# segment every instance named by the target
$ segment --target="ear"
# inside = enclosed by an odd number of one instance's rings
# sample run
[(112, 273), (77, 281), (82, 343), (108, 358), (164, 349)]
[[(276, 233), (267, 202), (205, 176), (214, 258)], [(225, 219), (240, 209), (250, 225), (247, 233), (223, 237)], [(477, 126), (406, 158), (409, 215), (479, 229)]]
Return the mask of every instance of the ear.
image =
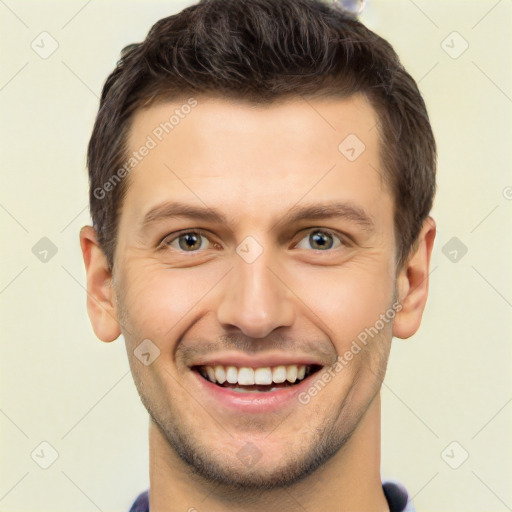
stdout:
[(401, 308), (394, 318), (393, 327), (393, 336), (405, 339), (415, 334), (420, 325), (428, 294), (430, 260), (436, 232), (435, 221), (429, 216), (425, 222), (408, 259), (399, 272), (397, 278), (397, 288), (398, 298)]
[(87, 309), (94, 332), (99, 339), (105, 342), (111, 342), (119, 337), (121, 331), (117, 316), (114, 291), (111, 285), (112, 279), (112, 273), (105, 255), (98, 242), (95, 230), (90, 226), (84, 226), (80, 231), (80, 242), (86, 270), (87, 280)]

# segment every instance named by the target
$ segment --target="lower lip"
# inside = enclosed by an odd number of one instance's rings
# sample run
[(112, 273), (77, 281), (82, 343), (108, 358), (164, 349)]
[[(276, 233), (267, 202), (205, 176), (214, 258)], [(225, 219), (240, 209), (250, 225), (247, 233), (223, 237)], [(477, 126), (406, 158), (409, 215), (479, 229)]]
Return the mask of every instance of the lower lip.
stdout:
[(257, 392), (237, 392), (230, 388), (219, 386), (202, 377), (198, 371), (192, 370), (192, 371), (199, 383), (201, 390), (220, 405), (238, 412), (253, 413), (268, 413), (287, 406), (300, 404), (298, 399), (298, 395), (309, 387), (310, 381), (318, 372), (308, 376), (299, 383), (291, 386), (277, 389), (273, 391)]

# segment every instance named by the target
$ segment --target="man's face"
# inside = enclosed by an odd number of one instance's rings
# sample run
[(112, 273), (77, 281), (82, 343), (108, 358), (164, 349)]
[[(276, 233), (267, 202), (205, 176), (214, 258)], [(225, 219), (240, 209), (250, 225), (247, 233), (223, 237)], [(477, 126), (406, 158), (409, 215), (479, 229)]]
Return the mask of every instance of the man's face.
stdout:
[[(201, 475), (218, 482), (256, 487), (291, 484), (323, 464), (347, 441), (378, 392), (384, 375), (391, 338), (391, 322), (377, 322), (392, 306), (395, 294), (395, 241), (392, 197), (382, 177), (376, 113), (363, 98), (296, 101), (265, 107), (198, 96), (198, 105), (158, 142), (153, 131), (179, 108), (181, 103), (163, 103), (136, 113), (128, 142), (130, 153), (139, 149), (152, 136), (158, 143), (130, 173), (128, 190), (122, 207), (114, 267), (114, 282), (119, 316), (136, 385), (148, 412), (176, 454)], [(379, 331), (338, 371), (331, 372), (331, 380), (310, 395), (308, 391), (366, 329), (375, 328)], [(143, 340), (150, 340), (161, 352), (151, 365), (142, 364), (133, 352)], [(173, 202), (208, 212), (216, 211), (224, 220), (171, 214)], [(339, 215), (295, 216), (305, 207), (319, 207), (339, 202)], [(294, 377), (296, 364), (300, 378), (306, 365), (306, 378), (299, 382), (249, 385), (254, 374), (260, 383)], [(226, 371), (235, 384), (210, 383), (208, 373), (221, 382)]]

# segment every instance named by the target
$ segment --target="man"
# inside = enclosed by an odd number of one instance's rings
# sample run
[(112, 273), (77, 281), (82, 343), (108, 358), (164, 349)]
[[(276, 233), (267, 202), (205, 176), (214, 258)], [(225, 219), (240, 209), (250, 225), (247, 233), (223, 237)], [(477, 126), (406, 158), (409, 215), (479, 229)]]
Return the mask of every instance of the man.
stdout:
[(150, 489), (134, 502), (132, 512), (151, 511), (400, 511), (413, 509), (404, 487), (380, 478), (380, 389), (385, 373), (392, 337), (408, 338), (418, 330), (427, 297), (429, 265), (436, 227), (429, 215), (435, 190), (436, 147), (425, 106), (416, 85), (389, 44), (353, 18), (318, 0), (205, 0), (155, 24), (143, 43), (129, 46), (105, 84), (88, 154), (92, 224), (81, 229), (80, 238), (87, 273), (88, 311), (96, 336), (108, 343), (123, 334), (134, 381), (150, 417)]

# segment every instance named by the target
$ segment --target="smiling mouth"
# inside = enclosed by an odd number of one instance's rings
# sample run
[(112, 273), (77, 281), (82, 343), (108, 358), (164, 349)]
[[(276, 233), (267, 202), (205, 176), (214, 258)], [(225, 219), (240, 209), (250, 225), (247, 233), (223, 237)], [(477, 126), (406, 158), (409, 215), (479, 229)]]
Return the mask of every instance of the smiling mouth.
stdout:
[(220, 387), (228, 388), (233, 391), (242, 393), (247, 392), (269, 392), (288, 387), (295, 386), (311, 375), (322, 369), (320, 365), (282, 365), (270, 367), (265, 367), (255, 368), (218, 365), (212, 366), (206, 366), (195, 366), (191, 369), (197, 372), (204, 379)]

